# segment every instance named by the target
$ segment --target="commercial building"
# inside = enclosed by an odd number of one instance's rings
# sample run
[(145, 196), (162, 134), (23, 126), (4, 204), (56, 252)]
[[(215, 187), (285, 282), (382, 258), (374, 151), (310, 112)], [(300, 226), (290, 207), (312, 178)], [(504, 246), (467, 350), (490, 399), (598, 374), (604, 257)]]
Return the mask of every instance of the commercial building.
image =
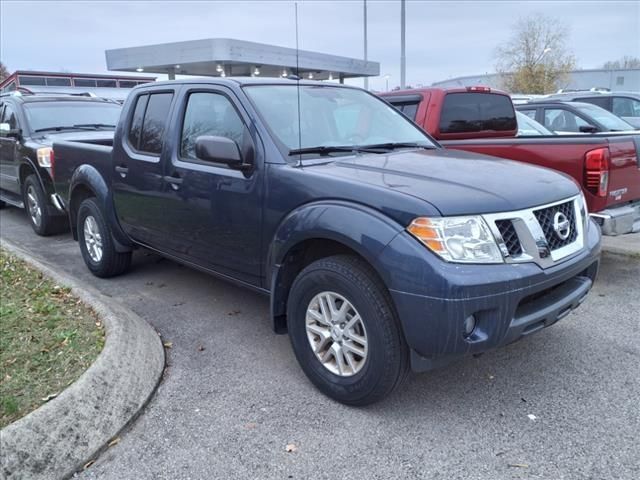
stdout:
[(0, 94), (22, 89), (36, 93), (76, 93), (80, 91), (114, 99), (125, 99), (129, 89), (143, 83), (155, 81), (156, 77), (151, 77), (112, 75), (34, 71), (18, 70), (0, 82)]
[(149, 72), (167, 75), (171, 79), (178, 75), (215, 76), (255, 76), (276, 77), (294, 74), (304, 78), (323, 80), (331, 79), (342, 80), (348, 78), (378, 76), (380, 72), (380, 64), (376, 62), (285, 47), (232, 39), (219, 38), (187, 41), (108, 50), (105, 52), (107, 67), (109, 71)]
[[(605, 88), (614, 91), (640, 91), (640, 69), (585, 69), (572, 71), (568, 80), (565, 85), (560, 86), (559, 88), (577, 90), (587, 90), (593, 88)], [(433, 83), (433, 86), (444, 87), (454, 87), (480, 85), (485, 85), (494, 88), (501, 88), (502, 84), (500, 74), (480, 74), (453, 78)]]

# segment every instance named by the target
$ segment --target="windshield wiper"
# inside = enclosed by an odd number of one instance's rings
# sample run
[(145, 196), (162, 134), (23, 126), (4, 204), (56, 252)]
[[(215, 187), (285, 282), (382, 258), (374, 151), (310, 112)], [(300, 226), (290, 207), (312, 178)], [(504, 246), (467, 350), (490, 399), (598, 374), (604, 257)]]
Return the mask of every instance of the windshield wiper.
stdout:
[(89, 127), (97, 129), (100, 128), (115, 128), (116, 126), (111, 124), (95, 123), (91, 124), (75, 124), (72, 126), (79, 128)]
[(330, 146), (331, 145), (324, 146), (308, 147), (297, 149), (293, 149), (289, 151), (289, 155), (316, 154), (323, 156), (338, 152), (345, 152), (349, 153), (354, 152), (380, 153), (380, 150), (391, 150), (401, 148), (422, 148), (429, 149), (434, 147), (423, 145), (418, 143), (400, 142), (388, 142), (390, 143), (385, 143), (366, 145), (356, 145), (348, 146), (344, 145)]
[(94, 130), (95, 128), (91, 126), (85, 125), (72, 125), (70, 126), (57, 126), (42, 128), (34, 130), (34, 132), (59, 131), (64, 130)]
[(342, 152), (346, 152), (348, 153), (356, 151), (358, 148), (354, 146), (318, 146), (314, 147), (308, 147), (296, 149), (289, 150), (289, 156), (297, 155), (310, 154), (314, 154), (327, 155), (331, 153)]
[(436, 147), (429, 146), (413, 142), (387, 142), (389, 143), (372, 144), (368, 145), (364, 145), (356, 147), (357, 149), (374, 150), (380, 149), (389, 150), (397, 149), (402, 148), (418, 148), (431, 149)]

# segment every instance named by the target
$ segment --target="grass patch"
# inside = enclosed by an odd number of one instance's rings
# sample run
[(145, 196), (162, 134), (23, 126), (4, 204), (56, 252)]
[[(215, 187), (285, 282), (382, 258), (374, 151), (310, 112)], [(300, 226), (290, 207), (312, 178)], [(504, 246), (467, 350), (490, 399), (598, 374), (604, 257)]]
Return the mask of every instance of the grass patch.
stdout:
[(18, 258), (0, 249), (0, 428), (20, 418), (59, 393), (76, 380), (92, 363), (101, 351), (104, 344), (104, 332), (97, 316), (93, 311), (70, 293), (70, 289), (59, 286)]

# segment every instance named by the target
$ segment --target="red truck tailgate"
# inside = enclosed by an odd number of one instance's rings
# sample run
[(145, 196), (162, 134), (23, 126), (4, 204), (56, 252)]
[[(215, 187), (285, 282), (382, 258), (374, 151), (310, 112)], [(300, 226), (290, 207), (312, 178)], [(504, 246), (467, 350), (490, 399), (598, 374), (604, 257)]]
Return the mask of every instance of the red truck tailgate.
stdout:
[(608, 207), (618, 204), (640, 199), (640, 135), (635, 135), (632, 137), (622, 137), (615, 139), (610, 138), (610, 173), (608, 195), (606, 206)]

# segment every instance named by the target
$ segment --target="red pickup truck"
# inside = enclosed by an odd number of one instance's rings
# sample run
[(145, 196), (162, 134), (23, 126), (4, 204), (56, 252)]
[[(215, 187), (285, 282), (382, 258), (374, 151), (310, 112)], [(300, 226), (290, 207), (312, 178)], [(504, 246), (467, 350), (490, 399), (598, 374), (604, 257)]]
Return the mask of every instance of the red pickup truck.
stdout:
[(518, 127), (514, 108), (509, 94), (481, 86), (449, 89), (429, 88), (389, 92), (379, 94), (447, 148), (469, 151), (539, 165), (560, 171), (570, 176), (581, 186), (592, 216), (601, 226), (604, 234), (613, 235), (640, 231), (640, 135), (577, 135), (516, 137)]

